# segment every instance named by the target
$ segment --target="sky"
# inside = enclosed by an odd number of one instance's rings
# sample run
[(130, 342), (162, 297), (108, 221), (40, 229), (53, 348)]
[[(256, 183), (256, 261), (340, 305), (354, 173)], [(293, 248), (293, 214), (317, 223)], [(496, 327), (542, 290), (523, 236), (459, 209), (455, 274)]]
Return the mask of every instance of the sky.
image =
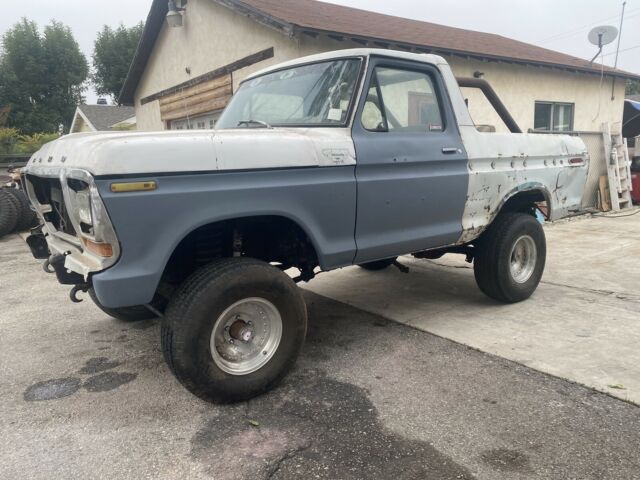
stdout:
[[(623, 0), (437, 0), (326, 0), (333, 3), (467, 29), (494, 33), (590, 60), (598, 49), (587, 41), (587, 34), (592, 27), (602, 25), (619, 25)], [(54, 18), (70, 26), (89, 62), (96, 34), (105, 25), (116, 26), (121, 23), (129, 27), (146, 18), (152, 0), (1, 0), (0, 35), (23, 17), (36, 21), (41, 27)], [(631, 72), (640, 74), (640, 0), (627, 0), (625, 19), (621, 39), (618, 67)], [(616, 42), (604, 48), (605, 64), (614, 65)], [(90, 88), (86, 95), (89, 103), (94, 103), (97, 97)]]

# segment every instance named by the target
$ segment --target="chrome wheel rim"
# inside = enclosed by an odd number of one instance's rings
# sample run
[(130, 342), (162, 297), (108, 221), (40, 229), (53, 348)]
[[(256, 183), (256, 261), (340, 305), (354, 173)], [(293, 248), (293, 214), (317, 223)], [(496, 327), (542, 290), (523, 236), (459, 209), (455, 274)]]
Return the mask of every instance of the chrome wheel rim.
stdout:
[(225, 372), (232, 375), (246, 375), (256, 371), (269, 362), (277, 350), (282, 337), (282, 318), (277, 308), (271, 302), (262, 298), (254, 297), (240, 300), (226, 309), (215, 321), (210, 340), (210, 348), (212, 357), (216, 365)]
[(524, 235), (517, 239), (512, 248), (510, 256), (510, 272), (514, 281), (518, 283), (525, 283), (530, 279), (535, 269), (537, 258), (537, 248), (535, 242), (532, 237), (528, 235)]

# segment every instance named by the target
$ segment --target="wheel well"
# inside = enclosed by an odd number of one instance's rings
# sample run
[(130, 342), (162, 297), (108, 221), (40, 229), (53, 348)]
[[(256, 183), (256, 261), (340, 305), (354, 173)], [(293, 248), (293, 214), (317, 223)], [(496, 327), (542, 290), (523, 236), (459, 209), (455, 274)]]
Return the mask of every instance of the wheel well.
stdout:
[(165, 268), (161, 282), (161, 287), (175, 287), (184, 281), (192, 272), (216, 259), (237, 256), (249, 257), (275, 264), (284, 269), (295, 267), (308, 274), (318, 265), (317, 255), (312, 242), (304, 230), (292, 220), (279, 216), (255, 216), (222, 221), (204, 225), (189, 233), (175, 248)]
[(547, 197), (543, 191), (539, 189), (522, 191), (510, 197), (504, 204), (500, 210), (500, 213), (507, 212), (511, 212), (528, 213), (534, 216), (536, 209), (540, 210), (546, 218), (549, 218), (549, 203)]

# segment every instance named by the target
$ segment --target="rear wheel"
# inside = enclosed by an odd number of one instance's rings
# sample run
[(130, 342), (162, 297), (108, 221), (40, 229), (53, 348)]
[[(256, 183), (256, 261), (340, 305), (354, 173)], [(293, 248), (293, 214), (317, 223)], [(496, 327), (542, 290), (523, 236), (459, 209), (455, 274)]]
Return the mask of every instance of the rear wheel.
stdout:
[(245, 258), (220, 259), (195, 272), (175, 292), (169, 304), (162, 322), (162, 348), (167, 363), (179, 381), (192, 393), (207, 401), (222, 403), (245, 400), (267, 391), (275, 386), (292, 367), (300, 351), (306, 335), (307, 323), (306, 307), (301, 293), (292, 280), (280, 270), (264, 262)]
[(8, 234), (14, 231), (16, 227), (18, 219), (18, 211), (17, 202), (10, 194), (6, 192), (6, 189), (0, 189), (0, 237)]
[(13, 188), (11, 188), (4, 191), (14, 198), (14, 204), (16, 205), (18, 212), (17, 221), (15, 231), (21, 232), (33, 227), (37, 224), (37, 214), (31, 209), (29, 201), (27, 197), (23, 191)]
[(394, 264), (397, 258), (398, 257), (392, 257), (394, 258), (385, 259), (367, 263), (359, 264), (359, 268), (360, 267), (366, 270), (373, 271), (378, 271), (383, 270)]
[(483, 235), (478, 243), (474, 261), (474, 272), (476, 281), (479, 287), (487, 296), (505, 303), (515, 303), (529, 298), (537, 288), (543, 274), (546, 258), (546, 243), (543, 229), (539, 222), (531, 215), (522, 213), (508, 213), (499, 215)]
[(134, 322), (156, 318), (156, 315), (144, 306), (138, 306), (115, 308), (104, 307), (99, 301), (92, 287), (88, 292), (90, 297), (98, 308), (108, 315), (118, 320), (125, 322)]

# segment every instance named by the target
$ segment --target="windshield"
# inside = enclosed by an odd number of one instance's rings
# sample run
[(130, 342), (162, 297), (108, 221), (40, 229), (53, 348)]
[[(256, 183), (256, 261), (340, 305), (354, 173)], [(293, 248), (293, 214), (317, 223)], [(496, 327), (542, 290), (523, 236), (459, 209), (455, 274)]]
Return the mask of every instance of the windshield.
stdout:
[(344, 59), (294, 67), (261, 76), (244, 82), (232, 99), (215, 128), (219, 129), (268, 127), (273, 126), (337, 126), (345, 124), (353, 99), (361, 63), (361, 59)]

